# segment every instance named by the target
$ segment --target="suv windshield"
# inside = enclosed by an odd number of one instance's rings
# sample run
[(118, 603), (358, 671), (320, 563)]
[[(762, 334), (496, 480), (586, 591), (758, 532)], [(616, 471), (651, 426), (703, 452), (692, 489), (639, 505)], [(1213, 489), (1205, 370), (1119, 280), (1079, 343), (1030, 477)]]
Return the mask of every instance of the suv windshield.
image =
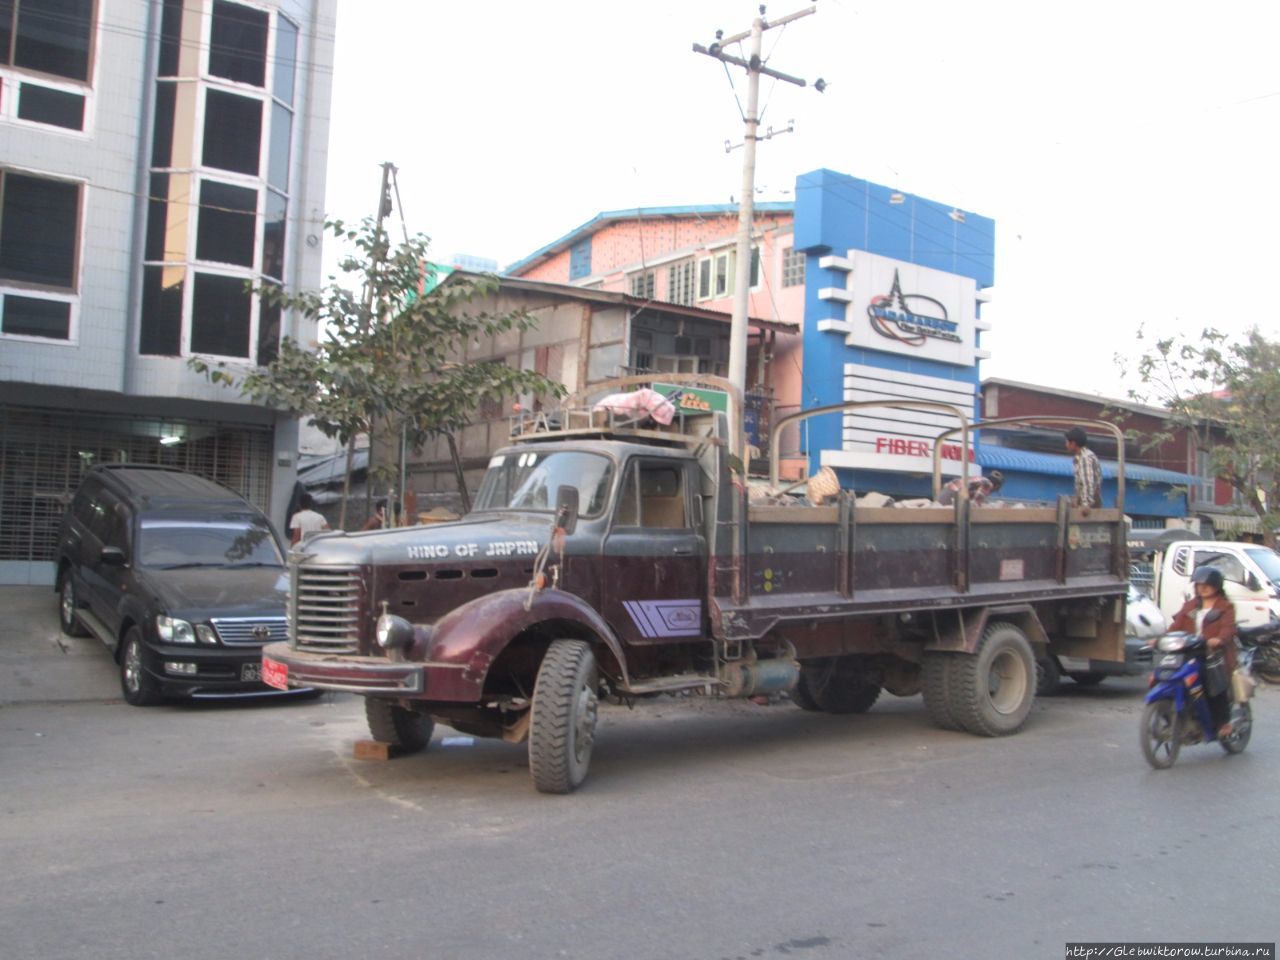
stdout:
[(262, 519), (209, 522), (186, 520), (147, 520), (142, 521), (137, 555), (142, 566), (169, 569), (180, 567), (283, 566), (283, 560), (269, 525)]
[(612, 460), (598, 454), (573, 451), (526, 451), (497, 455), (491, 459), (476, 500), (475, 511), (514, 510), (551, 512), (555, 506), (558, 488), (566, 485), (578, 488), (581, 516), (596, 516), (604, 510), (609, 493), (613, 474)]

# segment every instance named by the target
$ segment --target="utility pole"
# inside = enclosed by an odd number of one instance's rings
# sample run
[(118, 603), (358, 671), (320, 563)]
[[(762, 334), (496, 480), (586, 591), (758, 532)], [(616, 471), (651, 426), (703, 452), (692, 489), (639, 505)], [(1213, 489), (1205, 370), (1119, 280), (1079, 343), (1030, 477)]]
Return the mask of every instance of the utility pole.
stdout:
[[(366, 285), (362, 324), (362, 333), (367, 331), (375, 295), (376, 278), (387, 251), (382, 235), (383, 221), (391, 211), (390, 182), (396, 169), (393, 163), (385, 162), (381, 165), (382, 171), (376, 218), (375, 247), (373, 253), (370, 278)], [(339, 528), (345, 530), (355, 446), (355, 434), (348, 438), (342, 502), (340, 507)], [(366, 485), (370, 482), (373, 446), (373, 424), (370, 424), (369, 446), (366, 473)]]
[[(762, 74), (803, 87), (807, 85), (804, 79), (788, 75), (764, 66), (761, 58), (763, 32), (816, 12), (816, 7), (810, 6), (772, 21), (765, 20), (765, 7), (762, 3), (750, 29), (726, 38), (717, 30), (715, 42), (707, 47), (694, 43), (693, 51), (745, 68), (748, 78), (748, 97), (745, 117), (744, 152), (736, 251), (734, 302), (731, 324), (728, 379), (741, 391), (745, 391), (748, 330), (749, 287), (751, 259), (750, 244), (754, 207), (754, 183), (756, 144), (762, 138), (757, 136), (759, 121), (758, 111), (759, 79)], [(724, 47), (747, 39), (751, 40), (749, 60), (727, 54)], [(820, 93), (826, 86), (820, 78), (814, 85)]]

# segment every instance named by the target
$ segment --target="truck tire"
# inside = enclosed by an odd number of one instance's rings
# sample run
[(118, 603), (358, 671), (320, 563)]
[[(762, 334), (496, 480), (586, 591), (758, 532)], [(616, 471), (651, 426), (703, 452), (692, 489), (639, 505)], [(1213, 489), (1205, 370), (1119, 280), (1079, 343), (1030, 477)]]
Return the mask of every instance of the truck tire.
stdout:
[(146, 670), (143, 660), (143, 643), (141, 630), (135, 625), (126, 632), (118, 653), (121, 687), (124, 698), (130, 705), (140, 707), (154, 706), (162, 702), (163, 697), (155, 678)]
[(980, 736), (1001, 736), (1015, 733), (1024, 725), (1034, 701), (1036, 681), (1035, 661), (1030, 644), (1020, 629), (1006, 622), (994, 622), (986, 628), (973, 655), (960, 655), (954, 665), (950, 686), (952, 713), (963, 729)]
[(365, 711), (369, 729), (374, 740), (391, 745), (406, 753), (418, 752), (428, 747), (434, 728), (434, 720), (429, 716), (402, 707), (389, 700), (372, 697), (365, 697)]
[(793, 698), (803, 709), (836, 714), (866, 713), (877, 700), (882, 688), (879, 682), (867, 679), (865, 673), (838, 658), (802, 665)]
[(530, 772), (537, 790), (545, 793), (568, 794), (582, 784), (588, 772), (598, 716), (598, 677), (595, 656), (589, 644), (581, 640), (557, 639), (550, 646), (538, 671), (532, 703), (528, 751)]
[(60, 627), (63, 634), (75, 637), (83, 637), (88, 635), (88, 631), (81, 623), (76, 614), (79, 604), (71, 571), (67, 570), (62, 574), (59, 584), (59, 613)]
[(961, 730), (961, 725), (952, 710), (950, 686), (955, 661), (959, 655), (945, 652), (931, 652), (923, 655), (921, 665), (923, 698), (931, 719), (936, 726), (948, 730)]

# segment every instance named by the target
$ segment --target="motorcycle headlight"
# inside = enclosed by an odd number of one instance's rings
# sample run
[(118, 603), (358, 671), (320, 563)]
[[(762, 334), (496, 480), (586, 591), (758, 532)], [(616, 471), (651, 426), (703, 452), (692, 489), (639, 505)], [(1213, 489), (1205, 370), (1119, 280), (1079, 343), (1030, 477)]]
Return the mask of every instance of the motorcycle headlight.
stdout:
[(155, 622), (158, 634), (161, 640), (167, 643), (186, 644), (196, 644), (196, 636), (192, 624), (184, 620), (172, 618), (162, 615), (158, 615)]
[(1182, 651), (1194, 635), (1186, 633), (1171, 633), (1161, 637), (1157, 642), (1157, 649), (1163, 652), (1177, 652)]

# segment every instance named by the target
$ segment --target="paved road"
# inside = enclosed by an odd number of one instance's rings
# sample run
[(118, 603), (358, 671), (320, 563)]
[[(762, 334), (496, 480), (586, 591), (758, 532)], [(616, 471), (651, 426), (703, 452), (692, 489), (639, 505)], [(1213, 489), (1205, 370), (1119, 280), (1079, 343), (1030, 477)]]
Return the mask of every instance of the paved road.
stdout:
[(360, 701), (345, 697), (293, 704), (135, 709), (116, 702), (18, 703), (0, 709), (0, 955), (24, 958), (562, 958), (605, 960), (1062, 957), (1066, 940), (1276, 940), (1280, 922), (1271, 902), (1280, 843), (1280, 689), (1258, 697), (1255, 741), (1243, 756), (1227, 759), (1216, 746), (1188, 750), (1172, 772), (1150, 772), (1137, 749), (1138, 680), (1044, 700), (1020, 736), (991, 741), (929, 727), (919, 699), (887, 699), (865, 717), (837, 718), (742, 702), (656, 700), (636, 710), (608, 708), (589, 781), (570, 798), (533, 792), (522, 748), (438, 731), (429, 753), (384, 763), (353, 760), (352, 742), (365, 734)]

